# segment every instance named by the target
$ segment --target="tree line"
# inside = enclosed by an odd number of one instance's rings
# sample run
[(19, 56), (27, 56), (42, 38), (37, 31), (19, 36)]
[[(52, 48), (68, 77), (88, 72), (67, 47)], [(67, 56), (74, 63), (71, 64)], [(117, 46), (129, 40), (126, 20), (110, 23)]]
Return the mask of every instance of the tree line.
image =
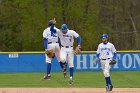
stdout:
[[(101, 41), (101, 35), (104, 33), (108, 33), (110, 37), (109, 39), (115, 46), (117, 50), (138, 50), (140, 49), (139, 44), (140, 46), (140, 14), (139, 9), (140, 11), (140, 0), (0, 0), (0, 51), (42, 51), (44, 50), (42, 33), (45, 28), (47, 28), (47, 24), (49, 20), (50, 20), (54, 17), (56, 17), (57, 23), (56, 25), (59, 29), (63, 23), (67, 24), (69, 29), (73, 29), (74, 30), (80, 34), (82, 39), (82, 50), (88, 51), (95, 50), (96, 50), (98, 45)], [(76, 46), (76, 41), (74, 45)]]

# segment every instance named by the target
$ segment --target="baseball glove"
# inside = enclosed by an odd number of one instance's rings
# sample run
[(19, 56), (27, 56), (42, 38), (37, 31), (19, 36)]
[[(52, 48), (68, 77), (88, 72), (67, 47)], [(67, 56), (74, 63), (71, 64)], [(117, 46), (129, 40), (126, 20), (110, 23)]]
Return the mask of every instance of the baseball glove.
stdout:
[(76, 55), (80, 53), (81, 51), (81, 46), (77, 46), (74, 51), (74, 55), (75, 53)]
[(54, 54), (53, 50), (48, 50), (45, 52), (49, 58), (54, 58)]
[(110, 65), (116, 64), (116, 60), (110, 60), (110, 64), (109, 62)]

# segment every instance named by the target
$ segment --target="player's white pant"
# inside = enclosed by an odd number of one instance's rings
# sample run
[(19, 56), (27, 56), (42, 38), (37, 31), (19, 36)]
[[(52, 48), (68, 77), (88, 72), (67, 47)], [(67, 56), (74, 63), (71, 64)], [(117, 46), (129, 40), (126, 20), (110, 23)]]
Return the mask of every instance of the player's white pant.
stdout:
[(66, 62), (67, 60), (69, 68), (74, 67), (73, 61), (74, 59), (73, 47), (69, 46), (70, 47), (65, 48), (67, 47), (61, 47), (60, 56), (60, 61), (62, 62)]
[[(48, 44), (48, 48), (49, 50), (53, 50), (55, 53), (56, 59), (57, 57), (58, 62), (60, 62), (60, 50), (59, 43), (50, 43), (52, 44)], [(48, 54), (44, 55), (46, 56), (46, 63), (51, 63), (52, 58), (50, 58), (46, 55)]]
[(100, 60), (103, 72), (103, 73), (105, 77), (109, 77), (110, 75), (110, 67), (109, 62), (110, 64), (110, 59), (105, 59), (107, 60)]

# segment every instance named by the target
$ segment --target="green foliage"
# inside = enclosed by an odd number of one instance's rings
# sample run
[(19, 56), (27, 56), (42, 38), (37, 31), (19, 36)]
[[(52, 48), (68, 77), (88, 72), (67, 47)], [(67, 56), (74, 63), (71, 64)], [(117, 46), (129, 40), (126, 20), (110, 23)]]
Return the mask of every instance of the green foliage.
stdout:
[(73, 29), (74, 30), (80, 34), (82, 39), (82, 50), (96, 50), (98, 45), (101, 41), (101, 38), (100, 38), (103, 33), (107, 33), (110, 34), (110, 41), (114, 43), (118, 51), (119, 50), (123, 50), (127, 49), (132, 50), (140, 49), (139, 45), (140, 43), (140, 36), (139, 38), (140, 32), (140, 13), (139, 15), (140, 5), (139, 7), (140, 1), (138, 0), (2, 0), (0, 4), (0, 41), (1, 45), (0, 47), (0, 51), (40, 51), (44, 50), (42, 33), (43, 31), (47, 26), (48, 21), (54, 17), (56, 17), (57, 22), (56, 26), (60, 29), (61, 24), (65, 23), (68, 24), (69, 29)]

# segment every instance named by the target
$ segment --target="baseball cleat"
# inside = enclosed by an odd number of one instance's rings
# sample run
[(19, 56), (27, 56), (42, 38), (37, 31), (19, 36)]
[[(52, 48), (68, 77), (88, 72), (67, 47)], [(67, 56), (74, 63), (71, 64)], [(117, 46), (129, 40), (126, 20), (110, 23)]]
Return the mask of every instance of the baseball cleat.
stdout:
[(44, 80), (50, 80), (50, 77), (52, 76), (45, 76), (41, 79)]
[(110, 86), (106, 86), (106, 91), (112, 91), (113, 87), (112, 85), (108, 85)]
[(109, 86), (106, 86), (106, 91), (109, 91)]
[(67, 78), (67, 74), (66, 69), (67, 65), (65, 65), (67, 64), (63, 65), (63, 72), (64, 78)]
[(67, 65), (65, 65), (67, 64), (63, 65), (63, 72), (66, 72)]
[(67, 78), (67, 73), (65, 72), (63, 72), (64, 78)]
[(73, 85), (74, 84), (73, 80), (70, 79), (69, 82), (70, 85)]
[(113, 87), (112, 85), (109, 85), (109, 91), (112, 91)]

